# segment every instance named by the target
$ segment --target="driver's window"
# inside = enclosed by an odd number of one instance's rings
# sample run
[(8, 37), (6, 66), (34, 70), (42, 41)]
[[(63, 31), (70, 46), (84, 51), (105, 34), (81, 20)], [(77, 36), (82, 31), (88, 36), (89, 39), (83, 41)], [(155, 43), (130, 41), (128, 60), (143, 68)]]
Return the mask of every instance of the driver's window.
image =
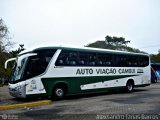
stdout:
[(34, 77), (39, 75), (45, 72), (45, 70), (46, 70), (49, 63), (52, 57), (55, 52), (55, 50), (46, 50), (42, 51), (38, 51), (38, 54), (36, 56), (32, 56), (28, 57), (28, 58), (25, 71), (24, 75), (24, 79), (26, 79)]

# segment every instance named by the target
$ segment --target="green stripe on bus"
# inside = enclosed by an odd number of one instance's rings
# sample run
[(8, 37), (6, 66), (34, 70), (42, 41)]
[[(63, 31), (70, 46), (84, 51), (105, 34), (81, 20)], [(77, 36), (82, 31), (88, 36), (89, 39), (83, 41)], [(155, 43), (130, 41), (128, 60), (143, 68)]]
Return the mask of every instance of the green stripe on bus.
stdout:
[(46, 92), (49, 97), (52, 93), (53, 87), (58, 83), (66, 83), (68, 87), (68, 94), (72, 94), (85, 92), (81, 90), (80, 85), (91, 84), (91, 83), (102, 82), (118, 79), (130, 77), (134, 76), (138, 76), (136, 75), (120, 75), (118, 76), (90, 76), (86, 77), (88, 76), (80, 77), (67, 77), (51, 78), (42, 78), (42, 82), (46, 91)]

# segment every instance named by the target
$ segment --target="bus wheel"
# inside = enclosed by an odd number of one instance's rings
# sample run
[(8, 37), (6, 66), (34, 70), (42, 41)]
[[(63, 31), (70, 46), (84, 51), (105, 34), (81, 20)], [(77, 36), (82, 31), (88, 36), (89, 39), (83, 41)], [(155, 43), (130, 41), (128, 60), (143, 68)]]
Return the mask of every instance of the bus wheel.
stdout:
[(128, 81), (126, 85), (126, 91), (128, 92), (132, 92), (134, 87), (134, 82), (132, 81)]
[(59, 100), (63, 99), (65, 97), (66, 93), (66, 87), (63, 85), (59, 86), (56, 86), (53, 90), (52, 95), (52, 99)]

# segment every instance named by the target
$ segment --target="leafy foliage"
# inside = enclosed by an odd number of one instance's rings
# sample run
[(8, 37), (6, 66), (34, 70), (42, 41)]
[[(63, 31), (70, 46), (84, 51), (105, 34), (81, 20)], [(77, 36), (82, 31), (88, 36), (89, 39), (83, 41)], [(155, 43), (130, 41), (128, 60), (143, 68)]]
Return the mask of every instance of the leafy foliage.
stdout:
[[(130, 41), (126, 41), (125, 38), (121, 37), (117, 38), (119, 37), (116, 37), (106, 36), (104, 41), (97, 41), (93, 43), (88, 44), (86, 47), (100, 48), (107, 49), (116, 50), (125, 51), (139, 53), (147, 53), (142, 51), (138, 50), (140, 49), (131, 48), (133, 47), (128, 47), (127, 44), (131, 42)], [(150, 56), (152, 64), (153, 63), (160, 63), (160, 51), (159, 49), (158, 54), (151, 54)]]
[(150, 55), (151, 59), (151, 62), (154, 63), (160, 63), (160, 49), (158, 53), (159, 54), (154, 54)]
[(18, 53), (24, 50), (24, 45), (22, 44), (20, 44), (20, 47), (16, 50), (13, 51), (9, 53), (8, 52), (7, 48), (12, 46), (14, 43), (10, 41), (9, 35), (9, 31), (7, 27), (4, 23), (4, 22), (0, 17), (0, 79), (8, 79), (10, 75), (13, 64), (14, 63), (9, 63), (8, 68), (6, 71), (4, 68), (4, 64), (6, 60), (12, 57), (18, 56), (17, 55)]
[(117, 45), (115, 46), (122, 45), (126, 45), (131, 42), (129, 41), (125, 41), (125, 38), (121, 37), (117, 37), (113, 36), (113, 37), (107, 35), (105, 38), (105, 40), (106, 44), (111, 45)]
[(11, 51), (10, 54), (13, 56), (11, 57), (16, 57), (19, 53), (25, 50), (24, 45), (25, 44), (19, 44), (19, 48), (16, 50)]
[(4, 64), (7, 59), (11, 57), (11, 55), (7, 53), (3, 52), (1, 52), (0, 55), (0, 77), (4, 79), (8, 79), (10, 75), (12, 67), (10, 63), (7, 70), (4, 69)]
[(140, 49), (131, 48), (133, 47), (128, 47), (127, 44), (131, 42), (130, 41), (126, 41), (125, 38), (121, 37), (117, 37), (113, 36), (115, 37), (107, 36), (106, 36), (104, 41), (97, 41), (93, 43), (87, 45), (86, 47), (91, 47), (98, 48), (109, 49), (116, 50), (125, 51), (132, 52), (141, 53), (139, 52), (146, 53), (142, 51), (138, 50)]
[(9, 64), (7, 70), (5, 69), (4, 68), (5, 61), (10, 58), (15, 57), (22, 51), (25, 50), (24, 45), (22, 44), (20, 44), (18, 49), (15, 50), (10, 52), (11, 53), (4, 52), (0, 52), (0, 77), (2, 77), (4, 79), (9, 79), (11, 72), (14, 62), (9, 62)]
[(10, 39), (9, 36), (9, 31), (7, 27), (4, 23), (4, 22), (0, 17), (0, 52), (6, 52), (7, 51), (7, 47), (9, 47), (13, 45), (14, 43), (9, 40)]

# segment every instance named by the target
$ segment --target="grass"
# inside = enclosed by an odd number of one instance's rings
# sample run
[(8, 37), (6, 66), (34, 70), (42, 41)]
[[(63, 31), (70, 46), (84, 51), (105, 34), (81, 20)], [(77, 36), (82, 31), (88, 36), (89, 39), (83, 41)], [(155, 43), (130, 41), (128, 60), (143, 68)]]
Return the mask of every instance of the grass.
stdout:
[(5, 85), (1, 84), (0, 83), (0, 87), (3, 87)]

